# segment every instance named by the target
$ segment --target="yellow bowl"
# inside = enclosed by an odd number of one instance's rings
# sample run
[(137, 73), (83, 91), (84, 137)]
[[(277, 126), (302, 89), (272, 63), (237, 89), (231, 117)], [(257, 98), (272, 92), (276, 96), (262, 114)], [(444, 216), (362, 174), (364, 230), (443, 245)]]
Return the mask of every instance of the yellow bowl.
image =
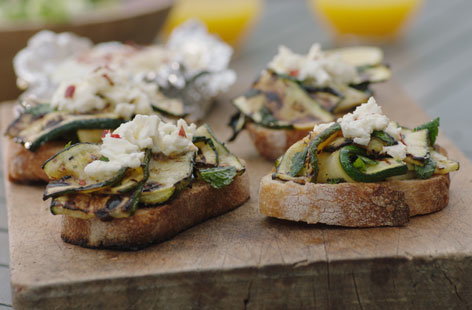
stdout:
[(398, 36), (402, 28), (411, 15), (420, 7), (422, 0), (310, 0), (312, 7), (316, 13), (334, 29), (337, 35), (351, 35), (375, 39), (391, 39)]
[(178, 0), (167, 21), (163, 31), (163, 36), (167, 37), (174, 28), (189, 19), (193, 18), (202, 21), (207, 27), (210, 33), (216, 34), (223, 40), (234, 47), (240, 43), (245, 35), (254, 23), (260, 13), (262, 6), (262, 0)]
[(29, 38), (42, 29), (48, 29), (57, 32), (73, 32), (81, 36), (87, 37), (95, 42), (118, 41), (133, 41), (140, 44), (148, 44), (152, 42), (165, 21), (173, 5), (174, 0), (133, 0), (126, 4), (105, 10), (99, 10), (74, 17), (67, 24), (46, 24), (34, 22), (10, 23), (0, 23), (0, 40), (1, 44), (0, 55), (0, 95), (0, 101), (16, 98), (20, 92), (16, 86), (16, 77), (13, 70), (12, 60), (16, 53), (25, 46)]

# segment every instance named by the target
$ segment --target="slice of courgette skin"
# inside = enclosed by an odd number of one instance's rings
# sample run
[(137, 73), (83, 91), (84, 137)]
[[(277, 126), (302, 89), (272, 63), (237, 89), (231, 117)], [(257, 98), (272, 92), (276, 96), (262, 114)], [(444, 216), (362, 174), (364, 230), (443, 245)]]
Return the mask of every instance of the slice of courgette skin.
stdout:
[(218, 154), (218, 166), (234, 166), (238, 172), (238, 174), (242, 174), (245, 170), (244, 166), (237, 156), (233, 155), (225, 145), (217, 139), (214, 133), (210, 127), (206, 124), (198, 127), (195, 133), (195, 136), (202, 136), (210, 139), (213, 143)]
[[(305, 165), (309, 142), (308, 139), (302, 139), (291, 146), (285, 153), (282, 157), (277, 166), (275, 173), (273, 174), (273, 178), (277, 178), (283, 180), (289, 181), (293, 181), (297, 183), (305, 183), (305, 177), (300, 175), (300, 172)], [(302, 166), (299, 168), (297, 167)]]
[(200, 164), (204, 166), (218, 166), (219, 162), (219, 158), (218, 153), (214, 144), (211, 139), (204, 136), (194, 136), (192, 141), (198, 150), (196, 157), (196, 164)]
[(53, 214), (61, 214), (73, 217), (85, 219), (96, 217), (104, 221), (110, 220), (114, 218), (124, 218), (133, 215), (137, 208), (139, 202), (139, 198), (143, 189), (143, 186), (149, 175), (148, 167), (150, 158), (150, 150), (146, 150), (146, 155), (141, 166), (143, 167), (144, 176), (141, 182), (137, 184), (133, 191), (127, 193), (114, 195), (98, 192), (83, 194), (85, 193), (76, 193), (68, 194), (53, 198), (50, 209)]
[(66, 176), (78, 176), (82, 175), (78, 171), (82, 172), (85, 167), (91, 162), (100, 158), (101, 157), (99, 145), (90, 143), (78, 143), (67, 147), (50, 158), (43, 164), (42, 168), (48, 177), (53, 180), (59, 179)]
[(342, 167), (346, 173), (356, 182), (379, 182), (394, 176), (406, 174), (408, 171), (407, 165), (403, 162), (388, 158), (381, 160), (377, 160), (377, 165), (369, 166), (366, 171), (362, 171), (361, 169), (354, 167), (353, 162), (357, 155), (368, 157), (365, 149), (354, 145), (349, 145), (340, 149), (339, 158)]
[(64, 136), (71, 132), (74, 132), (80, 129), (112, 129), (117, 128), (125, 120), (114, 114), (68, 114), (64, 112), (52, 112), (34, 121), (24, 129), (19, 132), (15, 137), (15, 141), (24, 144), (25, 148), (34, 152), (43, 144)]
[(188, 152), (184, 154), (170, 158), (159, 154), (152, 154), (149, 165), (149, 177), (144, 185), (142, 193), (139, 201), (145, 205), (156, 205), (161, 204), (167, 201), (178, 191), (188, 185), (192, 178), (193, 172), (195, 153), (193, 152)]
[(131, 169), (123, 168), (111, 177), (106, 177), (98, 179), (92, 178), (85, 174), (84, 169), (87, 165), (93, 161), (101, 158), (100, 148), (97, 144), (83, 143), (79, 143), (68, 147), (58, 153), (46, 161), (43, 165), (43, 169), (48, 177), (52, 179), (48, 184), (44, 192), (43, 199), (45, 200), (51, 197), (55, 197), (71, 193), (88, 193), (98, 191), (102, 191), (113, 186), (123, 180), (127, 173)]
[(308, 136), (291, 146), (283, 156), (278, 165), (273, 178), (276, 178), (288, 181), (292, 181), (303, 184), (307, 182), (314, 182), (316, 181), (319, 168), (318, 165), (318, 153), (322, 152), (323, 150), (341, 135), (341, 126), (337, 123), (334, 124), (314, 137)]
[(319, 171), (317, 154), (321, 151), (338, 137), (342, 134), (341, 127), (338, 122), (333, 124), (333, 125), (326, 129), (315, 137), (310, 143), (308, 147), (308, 155), (306, 172), (307, 176), (312, 182), (316, 182), (318, 171)]

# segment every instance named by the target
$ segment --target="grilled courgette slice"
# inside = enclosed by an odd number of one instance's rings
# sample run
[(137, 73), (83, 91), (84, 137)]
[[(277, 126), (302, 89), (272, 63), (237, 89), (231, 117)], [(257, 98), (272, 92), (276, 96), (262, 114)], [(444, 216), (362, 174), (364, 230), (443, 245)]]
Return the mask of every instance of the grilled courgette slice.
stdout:
[(282, 157), (277, 166), (276, 171), (273, 176), (273, 178), (277, 178), (282, 180), (291, 181), (302, 184), (306, 182), (304, 174), (304, 169), (306, 161), (308, 149), (309, 139), (302, 139), (291, 146), (285, 153)]
[(424, 162), (429, 156), (429, 149), (430, 151), (428, 136), (428, 129), (423, 129), (415, 131), (406, 128), (402, 128), (401, 134), (402, 134), (404, 144), (406, 145), (406, 149), (407, 155), (415, 161)]
[(194, 152), (188, 152), (179, 156), (171, 157), (164, 156), (161, 154), (153, 154), (149, 163), (149, 177), (144, 185), (142, 193), (139, 201), (145, 205), (155, 205), (164, 203), (168, 200), (178, 191), (188, 185), (192, 178), (195, 154)]
[(211, 139), (204, 136), (194, 136), (193, 141), (194, 145), (199, 149), (196, 156), (196, 163), (205, 166), (218, 166), (219, 162), (218, 154), (215, 145)]
[(338, 180), (344, 182), (354, 182), (352, 178), (346, 173), (341, 164), (339, 159), (340, 149), (332, 153), (323, 152), (318, 155), (318, 162), (319, 170), (316, 182), (319, 183), (332, 183), (332, 180)]
[(284, 180), (290, 180), (302, 184), (307, 182), (316, 180), (319, 168), (317, 155), (321, 152), (342, 135), (341, 128), (338, 123), (335, 123), (314, 137), (308, 136), (292, 145), (283, 156), (279, 164), (273, 177)]
[(13, 138), (19, 135), (21, 131), (25, 130), (30, 124), (42, 118), (47, 114), (53, 112), (53, 110), (50, 105), (46, 104), (40, 104), (26, 110), (17, 117), (8, 127), (5, 133), (8, 137)]
[(125, 173), (121, 180), (115, 184), (111, 187), (108, 187), (101, 191), (101, 193), (106, 194), (118, 194), (127, 193), (135, 189), (142, 184), (148, 179), (149, 175), (149, 169), (148, 167), (151, 156), (151, 151), (146, 149), (146, 154), (144, 159), (142, 163), (139, 167), (135, 168), (130, 168), (126, 169)]
[(131, 216), (136, 209), (142, 188), (142, 187), (128, 194), (116, 195), (103, 195), (95, 193), (83, 194), (84, 193), (69, 194), (53, 198), (50, 207), (51, 213), (55, 215), (64, 215), (82, 219), (88, 219), (96, 217), (104, 221), (110, 220), (113, 218), (122, 218)]
[(360, 46), (354, 47), (348, 47), (333, 49), (324, 52), (329, 55), (336, 55), (340, 57), (343, 61), (357, 67), (370, 66), (381, 64), (384, 58), (382, 49), (376, 47)]
[(124, 178), (127, 169), (123, 168), (111, 177), (107, 176), (100, 178), (92, 178), (84, 173), (84, 167), (93, 161), (101, 158), (99, 145), (94, 144), (84, 143), (80, 143), (71, 146), (53, 156), (42, 166), (45, 172), (51, 180), (46, 187), (43, 197), (45, 200), (51, 197), (55, 197), (71, 193), (89, 193), (105, 189), (114, 185)]
[[(407, 165), (402, 161), (397, 160), (390, 158), (386, 158), (379, 160), (373, 160), (368, 158), (366, 150), (360, 147), (353, 145), (348, 145), (339, 150), (339, 160), (343, 169), (350, 178), (357, 182), (379, 182), (394, 176), (406, 174), (408, 171)], [(363, 165), (358, 165), (359, 162)]]
[(217, 139), (210, 127), (206, 124), (200, 126), (196, 131), (195, 136), (200, 136), (205, 137), (211, 140), (213, 144), (218, 155), (218, 166), (231, 166), (235, 167), (239, 174), (245, 171), (245, 167), (239, 159), (239, 158), (232, 154), (226, 146)]
[(279, 129), (300, 128), (300, 129), (311, 128), (317, 122), (328, 122), (334, 119), (333, 115), (328, 111), (296, 81), (288, 77), (281, 75), (269, 70), (265, 70), (253, 85), (253, 91), (235, 99), (233, 103), (243, 114), (251, 120), (259, 125), (275, 129)]
[[(64, 136), (71, 132), (75, 133), (79, 129), (113, 129), (119, 126), (124, 120), (117, 115), (112, 113), (96, 114), (69, 114), (65, 112), (51, 112), (40, 117), (31, 122), (26, 127), (18, 124), (32, 119), (30, 117), (22, 116), (14, 122), (14, 128), (24, 128), (14, 135), (15, 142), (24, 144), (24, 147), (34, 152), (44, 143)], [(11, 129), (8, 134), (13, 135), (17, 130)]]
[(116, 218), (124, 218), (133, 215), (137, 208), (144, 184), (149, 176), (149, 172), (150, 150), (146, 150), (146, 155), (141, 166), (143, 174), (141, 181), (136, 184), (133, 189), (126, 193), (114, 194), (105, 194), (101, 191), (91, 193), (75, 192), (71, 194), (66, 194), (53, 198), (50, 208), (51, 212), (56, 215), (61, 214), (73, 217), (85, 219), (96, 217), (104, 221)]

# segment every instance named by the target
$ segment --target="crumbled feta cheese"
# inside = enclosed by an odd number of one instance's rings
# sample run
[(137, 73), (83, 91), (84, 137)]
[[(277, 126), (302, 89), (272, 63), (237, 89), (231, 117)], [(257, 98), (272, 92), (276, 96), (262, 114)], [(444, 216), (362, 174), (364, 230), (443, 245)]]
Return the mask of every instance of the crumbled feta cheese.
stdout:
[(357, 71), (355, 67), (345, 62), (339, 57), (335, 55), (327, 55), (321, 51), (320, 44), (314, 44), (311, 48), (307, 55), (294, 54), (291, 50), (284, 46), (279, 47), (279, 51), (267, 67), (278, 73), (291, 75), (301, 80), (309, 79), (313, 79), (315, 85), (322, 86), (326, 86), (332, 84), (348, 84), (356, 80), (358, 77)]
[(194, 134), (196, 130), (196, 125), (194, 124), (188, 125), (182, 118), (177, 122), (177, 126), (171, 123), (165, 123), (161, 122), (159, 125), (159, 134), (157, 138), (154, 142), (155, 147), (154, 147), (153, 151), (158, 151), (163, 153), (168, 156), (170, 155), (182, 153), (187, 151), (196, 150), (195, 144), (193, 146), (192, 139)]
[(383, 153), (390, 155), (392, 158), (402, 160), (406, 157), (406, 147), (402, 142), (398, 142), (396, 145), (388, 146), (384, 146), (382, 152)]
[(390, 121), (384, 131), (396, 140), (401, 140), (401, 128), (396, 122), (392, 121)]
[(329, 122), (331, 123), (324, 123), (316, 124), (313, 129), (313, 133), (316, 134), (322, 133), (322, 132), (330, 127), (335, 123), (333, 122)]
[[(63, 81), (55, 92), (51, 100), (52, 107), (62, 110), (77, 113), (88, 113), (102, 110), (111, 105), (113, 111), (127, 120), (136, 114), (150, 114), (153, 112), (151, 103), (160, 99), (156, 85), (131, 80), (123, 73), (106, 67), (102, 67), (80, 78), (73, 80)], [(70, 92), (72, 86), (74, 91)]]
[(388, 125), (390, 121), (382, 112), (381, 106), (378, 106), (374, 98), (370, 97), (367, 103), (362, 104), (361, 106), (357, 107), (355, 111), (351, 113), (349, 113), (338, 119), (338, 122), (341, 126), (344, 137), (348, 138), (352, 138), (355, 143), (367, 146), (370, 140), (373, 130), (384, 130)]
[(121, 169), (125, 167), (138, 168), (144, 158), (144, 151), (151, 148), (154, 153), (162, 153), (168, 156), (180, 154), (191, 151), (196, 151), (196, 146), (191, 142), (196, 129), (196, 124), (188, 125), (184, 120), (180, 119), (176, 125), (169, 123), (165, 123), (156, 115), (137, 115), (132, 121), (122, 124), (112, 133), (108, 133), (102, 138), (103, 142), (100, 153), (108, 159), (108, 161), (96, 160), (92, 162), (85, 167), (84, 172), (91, 177), (111, 177)]

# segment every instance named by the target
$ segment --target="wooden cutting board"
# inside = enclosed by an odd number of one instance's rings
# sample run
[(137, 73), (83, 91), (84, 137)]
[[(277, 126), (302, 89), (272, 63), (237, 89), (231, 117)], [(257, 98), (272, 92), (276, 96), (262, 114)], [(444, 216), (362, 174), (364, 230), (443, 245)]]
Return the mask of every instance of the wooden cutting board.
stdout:
[[(236, 210), (189, 229), (168, 241), (137, 252), (123, 252), (86, 249), (65, 243), (60, 238), (60, 217), (49, 214), (48, 203), (41, 200), (42, 187), (16, 185), (6, 181), (7, 204), (9, 213), (9, 226), (13, 299), (15, 308), (56, 309), (82, 309), (97, 308), (132, 309), (165, 308), (262, 308), (266, 309), (339, 308), (463, 308), (472, 305), (472, 170), (470, 162), (450, 141), (441, 136), (439, 142), (448, 149), (450, 157), (461, 161), (461, 170), (451, 175), (452, 182), (450, 205), (442, 211), (431, 215), (415, 217), (406, 226), (393, 228), (350, 229), (320, 225), (309, 225), (266, 218), (258, 213), (258, 180), (270, 171), (272, 165), (259, 157), (245, 132), (230, 148), (247, 161), (251, 181), (252, 197), (250, 201)], [(425, 113), (397, 88), (390, 83), (378, 88), (377, 99), (389, 116), (407, 126), (414, 126), (427, 120)], [(220, 104), (212, 112), (208, 120), (222, 139), (230, 135), (225, 125), (233, 109), (226, 104)], [(3, 127), (11, 120), (10, 105), (3, 105), (1, 123)]]

